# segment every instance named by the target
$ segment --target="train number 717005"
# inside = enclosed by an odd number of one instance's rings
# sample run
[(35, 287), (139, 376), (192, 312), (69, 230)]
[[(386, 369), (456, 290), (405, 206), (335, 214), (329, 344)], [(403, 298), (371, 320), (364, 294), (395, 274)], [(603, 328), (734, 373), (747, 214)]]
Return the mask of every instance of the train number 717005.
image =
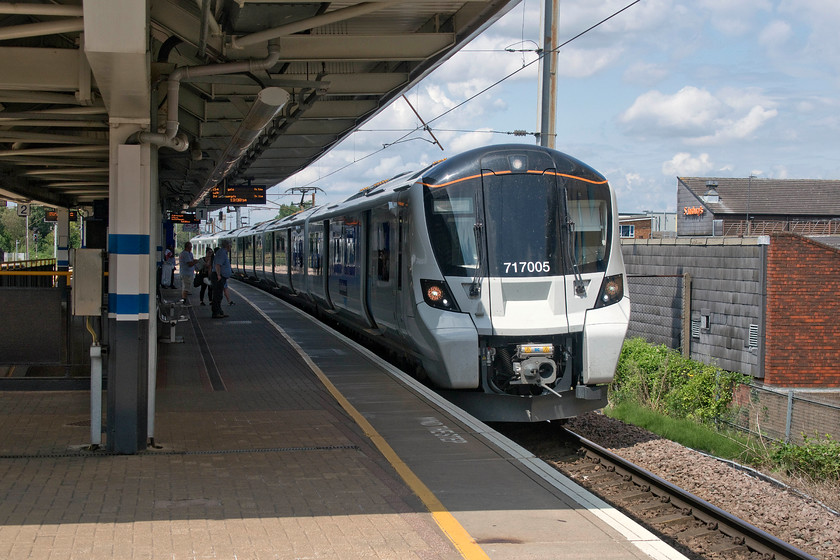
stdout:
[(549, 261), (520, 261), (516, 262), (504, 262), (503, 264), (505, 268), (505, 274), (530, 273), (541, 273), (550, 272), (551, 269)]

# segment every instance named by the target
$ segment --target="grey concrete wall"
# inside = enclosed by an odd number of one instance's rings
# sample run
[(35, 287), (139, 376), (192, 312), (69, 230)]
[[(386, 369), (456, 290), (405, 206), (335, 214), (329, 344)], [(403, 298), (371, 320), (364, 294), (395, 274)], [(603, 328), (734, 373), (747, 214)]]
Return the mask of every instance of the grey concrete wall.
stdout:
[[(680, 348), (683, 340), (675, 341), (674, 330), (681, 322), (681, 300), (677, 297), (674, 278), (633, 278), (640, 275), (691, 275), (691, 320), (697, 322), (708, 316), (708, 328), (693, 329), (695, 336), (688, 336), (691, 358), (718, 365), (723, 369), (763, 377), (761, 370), (764, 330), (764, 312), (763, 291), (766, 245), (759, 245), (759, 238), (711, 238), (623, 240), (622, 250), (628, 274), (628, 289), (631, 301), (631, 318), (629, 332), (655, 342), (661, 341), (673, 348)], [(750, 325), (757, 325), (758, 346), (751, 348), (749, 343)], [(636, 303), (637, 292), (639, 300), (638, 311)], [(664, 341), (670, 336), (671, 343)]]

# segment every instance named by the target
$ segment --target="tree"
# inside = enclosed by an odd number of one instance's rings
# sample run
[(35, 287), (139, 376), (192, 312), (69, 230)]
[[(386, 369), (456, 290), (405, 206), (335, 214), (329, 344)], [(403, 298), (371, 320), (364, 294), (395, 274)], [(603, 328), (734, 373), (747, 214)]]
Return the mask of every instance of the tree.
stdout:
[(25, 218), (18, 217), (16, 213), (16, 208), (0, 208), (0, 248), (5, 252), (15, 252), (15, 242), (19, 240), (19, 247), (25, 247), (25, 239), (26, 233)]
[(285, 217), (296, 213), (301, 211), (302, 209), (301, 207), (293, 204), (290, 205), (284, 204), (279, 207), (277, 215), (275, 219)]
[(31, 205), (29, 221), (30, 245), (30, 258), (49, 258), (53, 257), (53, 240), (54, 222), (45, 222), (46, 208), (42, 206)]

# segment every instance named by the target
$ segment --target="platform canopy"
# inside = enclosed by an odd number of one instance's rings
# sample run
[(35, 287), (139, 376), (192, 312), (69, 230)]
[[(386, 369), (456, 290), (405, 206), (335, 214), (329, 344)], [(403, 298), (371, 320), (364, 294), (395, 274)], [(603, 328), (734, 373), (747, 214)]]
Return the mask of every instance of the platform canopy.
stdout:
[[(519, 0), (436, 1), (432, 0), (310, 2), (279, 0), (47, 0), (26, 2), (0, 2), (0, 199), (80, 209), (109, 197), (109, 133), (121, 123), (148, 123), (148, 133), (130, 140), (158, 145), (158, 178), (161, 199), (170, 210), (206, 205), (210, 188), (223, 181), (275, 185), (313, 163), (514, 6)], [(145, 16), (147, 26), (137, 25)]]

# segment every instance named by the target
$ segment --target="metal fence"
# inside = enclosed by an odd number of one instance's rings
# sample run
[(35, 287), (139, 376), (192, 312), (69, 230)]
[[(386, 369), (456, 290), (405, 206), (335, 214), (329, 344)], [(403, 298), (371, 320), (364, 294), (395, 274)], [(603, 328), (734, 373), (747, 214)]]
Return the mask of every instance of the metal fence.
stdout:
[(737, 394), (734, 403), (736, 412), (733, 422), (736, 427), (752, 434), (790, 443), (799, 444), (804, 442), (805, 437), (823, 439), (828, 435), (840, 442), (840, 390), (822, 390), (784, 389), (750, 386)]
[(54, 287), (56, 280), (56, 259), (39, 259), (35, 260), (6, 262), (0, 263), (0, 287)]

